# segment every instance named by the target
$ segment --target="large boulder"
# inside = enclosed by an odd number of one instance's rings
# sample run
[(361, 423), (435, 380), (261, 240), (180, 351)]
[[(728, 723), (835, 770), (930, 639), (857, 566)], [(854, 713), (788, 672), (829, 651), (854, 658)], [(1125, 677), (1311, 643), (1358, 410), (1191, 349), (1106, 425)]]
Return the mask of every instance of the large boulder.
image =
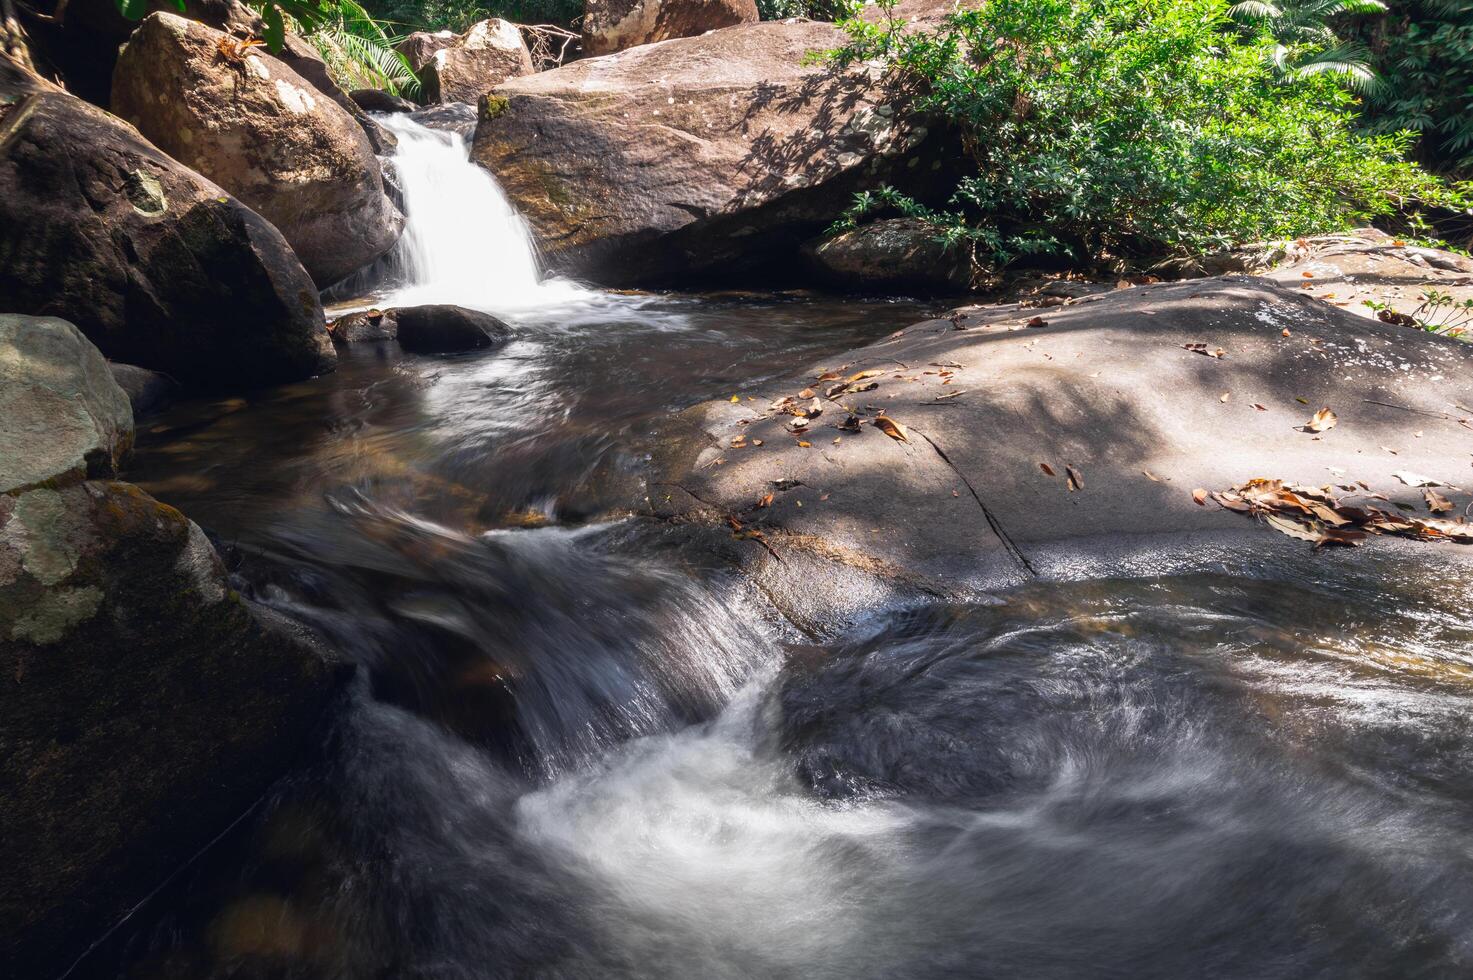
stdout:
[(918, 219), (896, 218), (876, 221), (812, 241), (803, 250), (820, 279), (847, 291), (868, 293), (913, 292), (946, 295), (966, 292), (970, 285), (971, 265), (968, 252), (964, 248), (946, 245), (936, 227)]
[[(1274, 282), (1244, 276), (1118, 289), (1056, 307), (980, 306), (914, 325), (876, 344), (816, 363), (785, 380), (740, 391), (741, 402), (722, 400), (688, 410), (657, 437), (650, 499), (656, 513), (690, 527), (703, 524), (795, 622), (818, 633), (866, 614), (886, 598), (963, 598), (1030, 579), (1220, 566), (1230, 555), (1264, 558), (1277, 550), (1315, 547), (1195, 495), (1194, 490), (1224, 491), (1258, 477), (1332, 489), (1358, 505), (1432, 518), (1422, 481), (1452, 500), (1454, 519), (1468, 504), (1470, 429), (1473, 420), (1473, 345), (1364, 319)], [(1421, 548), (1422, 559), (1469, 552), (1460, 546), (1376, 537), (1365, 548)], [(1325, 406), (1339, 417), (1333, 429), (1306, 425)], [(812, 412), (811, 387), (823, 412), (804, 423), (790, 411)]]
[(459, 36), (449, 29), (431, 33), (422, 31), (411, 33), (396, 46), (396, 50), (405, 57), (411, 68), (417, 73), (438, 51), (455, 46), (458, 42)]
[(62, 317), (73, 323), (110, 358), (166, 372), (191, 389), (220, 389), (297, 380), (331, 368), (334, 358), (315, 287), (278, 231), (240, 201), (148, 143), (131, 126), (65, 93), (26, 81), (0, 58), (0, 291), (8, 311)]
[(435, 51), (418, 69), (424, 100), (430, 103), (451, 102), (474, 103), (493, 88), (508, 79), (532, 74), (534, 70), (529, 51), (517, 26), (509, 21), (494, 18), (477, 23), (456, 39), (454, 44)]
[[(303, 744), (343, 677), (343, 669), (295, 629), (252, 606), (230, 589), (221, 561), (198, 526), (129, 484), (100, 479), (113, 473), (132, 433), (126, 398), (97, 352), (64, 320), (6, 317), (0, 325), (0, 350), (6, 405), (0, 413), (0, 459), (9, 461), (16, 446), (30, 454), (20, 475), (8, 471), (0, 495), (0, 727), (0, 825), (4, 825), (8, 855), (0, 874), (0, 971), (7, 976), (57, 976), (96, 938), (251, 806)], [(50, 415), (53, 447), (39, 447), (37, 421)]]
[(319, 287), (325, 287), (375, 260), (392, 246), (402, 230), (403, 218), (386, 195), (379, 165), (365, 133), (349, 112), (277, 59), (256, 48), (241, 50), (227, 34), (164, 12), (146, 17), (120, 56), (114, 73), (113, 109), (164, 150), (231, 191), (279, 228)]
[(885, 181), (908, 187), (933, 179), (939, 141), (888, 103), (895, 96), (865, 70), (842, 71), (811, 61), (812, 52), (837, 47), (845, 36), (831, 24), (766, 22), (635, 48), (507, 82), (484, 100), (472, 158), (493, 173), (537, 234), (548, 261), (558, 269), (613, 285), (659, 284), (704, 275), (732, 279), (764, 263), (791, 272), (800, 245), (832, 222), (860, 189)]
[(387, 311), (384, 318), (392, 324), (400, 346), (405, 350), (416, 353), (454, 353), (483, 348), (505, 342), (511, 334), (508, 326), (494, 316), (452, 305), (433, 304), (423, 306), (399, 308)]
[(116, 476), (120, 461), (132, 445), (134, 424), (129, 399), (111, 377), (107, 362), (74, 325), (59, 319), (0, 313), (0, 433), (0, 494), (9, 494), (47, 485)]
[(587, 55), (603, 55), (636, 46), (674, 38), (696, 36), (711, 30), (759, 21), (760, 17), (755, 0), (587, 0), (582, 26), (582, 46)]

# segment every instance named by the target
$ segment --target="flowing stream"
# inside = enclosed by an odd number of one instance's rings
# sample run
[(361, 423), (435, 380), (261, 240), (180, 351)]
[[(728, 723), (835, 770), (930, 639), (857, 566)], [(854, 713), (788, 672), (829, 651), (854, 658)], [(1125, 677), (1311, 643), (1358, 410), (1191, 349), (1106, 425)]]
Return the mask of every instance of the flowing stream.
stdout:
[(799, 296), (615, 296), (541, 276), (524, 226), (489, 177), (467, 163), (463, 142), (390, 116), (410, 221), (383, 304), (447, 301), (497, 312), (516, 329), (506, 348), (455, 358), (416, 357), (372, 345), (347, 351), (335, 375), (249, 397), (185, 404), (145, 425), (131, 478), (212, 530), (245, 592), (314, 626), (362, 667), (348, 703), (299, 766), (253, 814), (84, 962), (76, 975), (137, 978), (840, 977), (1457, 977), (1473, 972), (1473, 625), (1467, 577), (1368, 548), (1352, 560), (1311, 555), (1194, 575), (1031, 584), (984, 603), (877, 612), (845, 637), (817, 644), (784, 625), (719, 562), (660, 525), (611, 513), (640, 472), (643, 438), (662, 415), (877, 338), (919, 317), (919, 305)]

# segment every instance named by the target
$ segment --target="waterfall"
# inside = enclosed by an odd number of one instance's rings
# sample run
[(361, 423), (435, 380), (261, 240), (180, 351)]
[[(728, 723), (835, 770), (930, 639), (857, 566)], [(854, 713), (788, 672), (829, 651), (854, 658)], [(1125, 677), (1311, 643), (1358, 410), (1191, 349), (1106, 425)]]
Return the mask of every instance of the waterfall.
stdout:
[(469, 149), (461, 134), (428, 128), (403, 113), (375, 117), (380, 124), (395, 134), (399, 146), (393, 160), (403, 194), (407, 220), (404, 231), (390, 258), (401, 284), (384, 303), (399, 306), (435, 303), (450, 303), (494, 313), (555, 305), (584, 298), (588, 292), (569, 280), (543, 277), (531, 231), (489, 172), (469, 161)]

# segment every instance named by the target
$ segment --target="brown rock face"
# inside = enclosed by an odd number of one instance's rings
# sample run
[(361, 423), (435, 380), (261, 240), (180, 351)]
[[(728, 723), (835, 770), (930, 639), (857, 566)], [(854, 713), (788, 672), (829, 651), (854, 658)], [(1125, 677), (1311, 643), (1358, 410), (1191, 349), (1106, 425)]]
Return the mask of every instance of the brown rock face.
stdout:
[(428, 103), (451, 102), (477, 103), (481, 96), (508, 79), (532, 74), (534, 70), (529, 52), (518, 28), (508, 21), (494, 18), (477, 23), (456, 39), (454, 44), (436, 50), (417, 70), (422, 82), (424, 97)]
[(412, 33), (396, 46), (396, 50), (404, 56), (416, 74), (438, 51), (455, 46), (458, 42), (458, 36), (450, 30), (429, 33), (421, 31)]
[[(69, 324), (52, 318), (6, 317), (0, 325), (0, 364), (5, 364), (0, 440), (6, 459), (16, 448), (28, 452), (20, 475), (8, 472), (0, 491), (0, 791), (0, 826), (4, 826), (8, 853), (0, 872), (0, 976), (57, 976), (96, 937), (255, 802), (308, 735), (344, 674), (279, 617), (257, 610), (230, 590), (220, 560), (198, 526), (129, 484), (96, 479), (113, 471), (133, 434), (126, 398), (97, 351)], [(47, 430), (57, 450), (36, 446)]]
[(903, 119), (869, 75), (805, 63), (805, 54), (838, 46), (844, 35), (828, 24), (767, 22), (632, 49), (507, 82), (486, 98), (474, 142), (473, 159), (492, 172), (532, 226), (552, 265), (613, 285), (653, 283), (703, 274), (732, 276), (755, 262), (793, 263), (800, 243), (823, 229), (850, 202), (853, 192), (886, 181), (907, 186), (937, 166), (926, 130)]
[(26, 86), (5, 84), (9, 71), (0, 80), (9, 104), (0, 98), (0, 293), (9, 311), (69, 319), (110, 358), (166, 372), (193, 390), (238, 388), (300, 379), (331, 368), (335, 357), (324, 330), (317, 290), (277, 230), (223, 190), (159, 151), (121, 121), (64, 93), (43, 88), (23, 97)]
[(368, 264), (392, 247), (402, 229), (403, 217), (385, 195), (380, 169), (367, 137), (347, 111), (277, 59), (254, 49), (242, 54), (221, 50), (230, 40), (220, 31), (160, 12), (147, 17), (124, 49), (114, 73), (113, 108), (165, 151), (229, 189), (279, 228), (319, 287), (325, 287)]
[(760, 19), (755, 0), (587, 0), (583, 23), (583, 48), (588, 55), (602, 55), (641, 45), (674, 38), (697, 36), (711, 30), (747, 23), (755, 23)]
[(964, 249), (946, 247), (935, 227), (917, 219), (898, 218), (877, 221), (809, 243), (803, 250), (822, 278), (835, 286), (856, 292), (917, 291), (935, 294), (953, 294), (965, 292), (970, 284), (970, 263)]

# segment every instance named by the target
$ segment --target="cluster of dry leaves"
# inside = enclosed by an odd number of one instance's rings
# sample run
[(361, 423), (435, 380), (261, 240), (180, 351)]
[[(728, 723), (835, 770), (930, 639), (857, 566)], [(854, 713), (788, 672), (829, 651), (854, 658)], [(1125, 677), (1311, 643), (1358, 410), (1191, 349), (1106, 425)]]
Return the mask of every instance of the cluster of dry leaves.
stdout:
[[(1366, 505), (1343, 504), (1334, 491), (1338, 489), (1352, 496), (1388, 501), (1386, 495), (1372, 492), (1363, 484), (1315, 488), (1260, 477), (1228, 491), (1212, 492), (1200, 488), (1193, 491), (1193, 499), (1201, 506), (1210, 498), (1228, 510), (1255, 516), (1283, 534), (1321, 547), (1327, 545), (1358, 546), (1371, 535), (1394, 535), (1426, 541), (1448, 541), (1473, 544), (1473, 525), (1461, 518), (1454, 520), (1435, 516), (1427, 517)], [(1434, 515), (1450, 513), (1454, 508), (1451, 501), (1433, 488), (1441, 484), (1413, 474), (1396, 474), (1404, 483), (1421, 488), (1428, 511)]]

